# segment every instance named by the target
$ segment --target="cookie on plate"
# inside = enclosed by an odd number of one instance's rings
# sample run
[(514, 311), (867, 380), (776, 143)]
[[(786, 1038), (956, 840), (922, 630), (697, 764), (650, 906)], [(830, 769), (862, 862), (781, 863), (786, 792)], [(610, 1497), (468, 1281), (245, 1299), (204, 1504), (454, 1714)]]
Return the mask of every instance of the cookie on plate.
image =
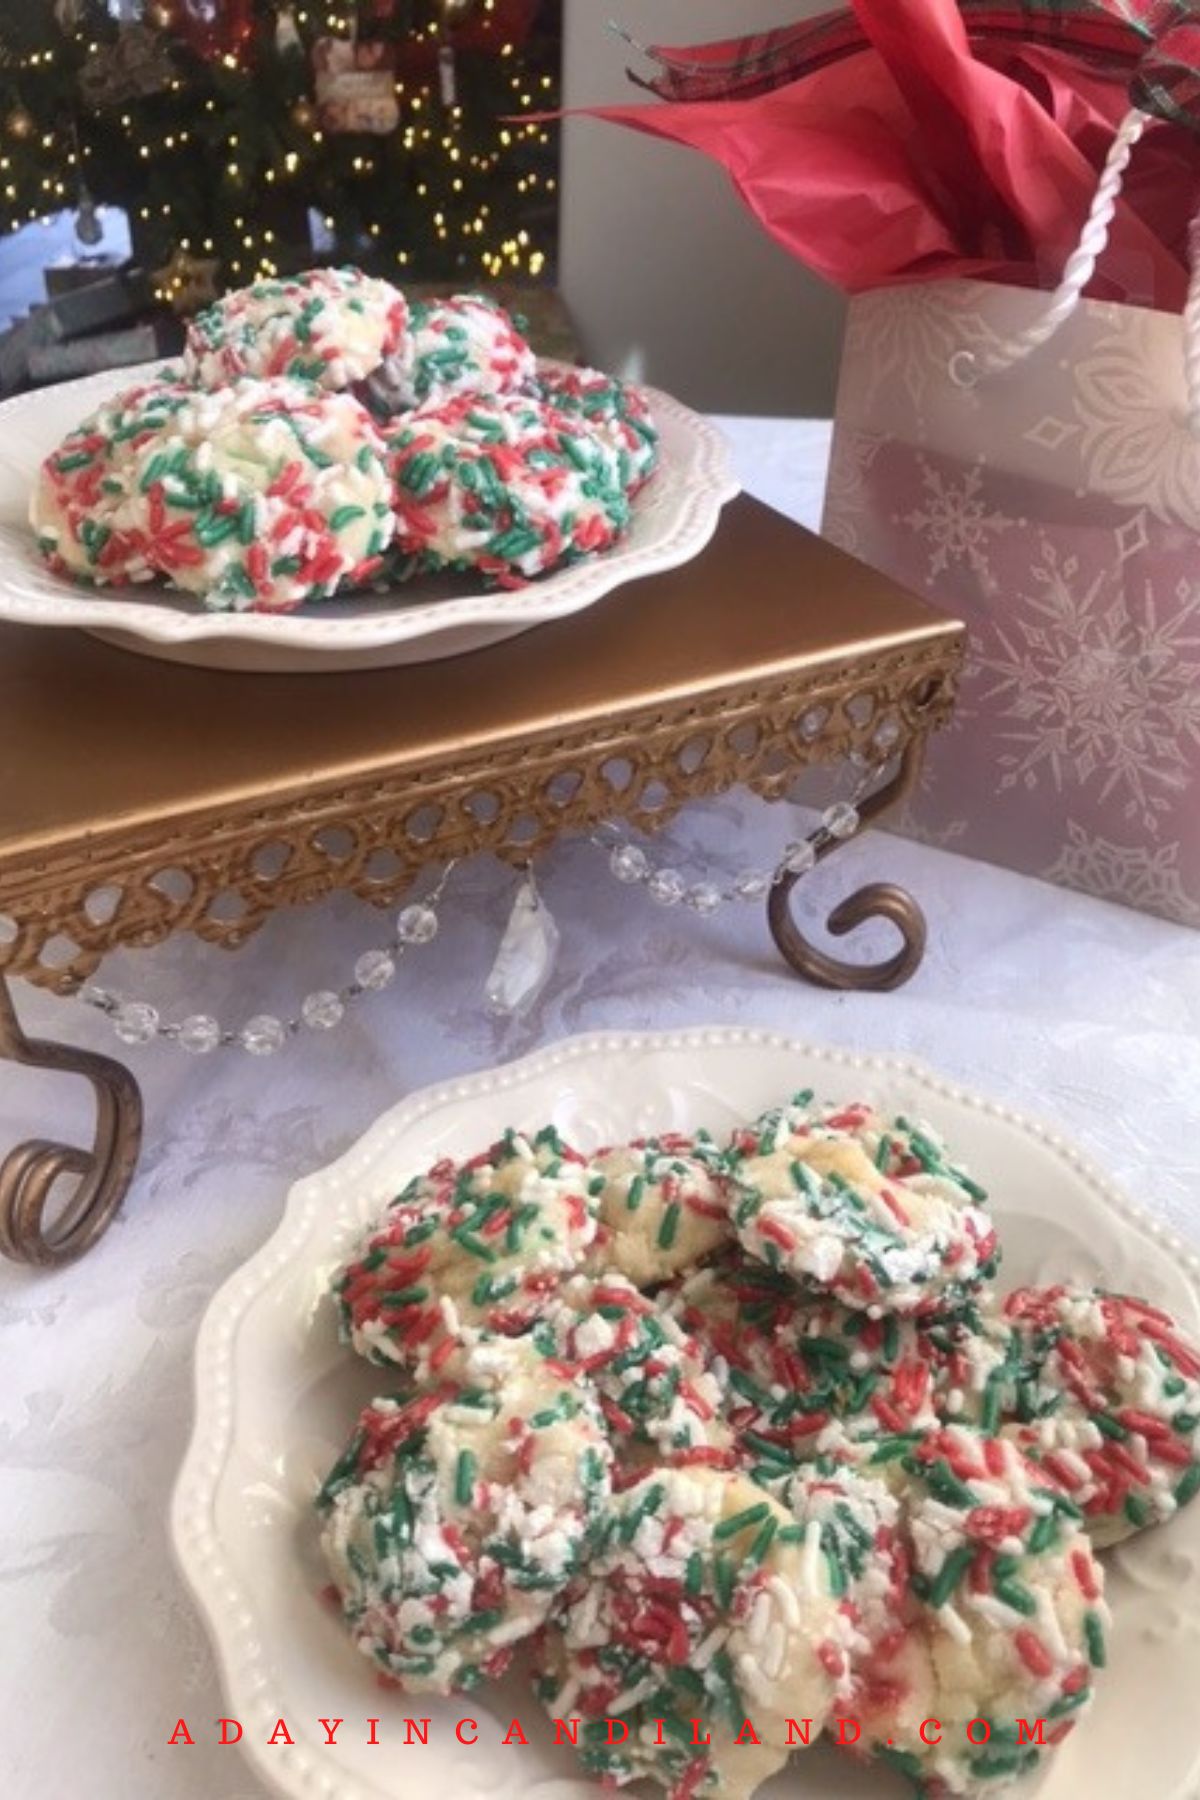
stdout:
[(1063, 1489), (1011, 1441), (952, 1425), (917, 1441), (902, 1437), (862, 1447), (859, 1468), (887, 1477), (898, 1496), (912, 1562), (907, 1599), (891, 1632), (855, 1667), (855, 1709), (862, 1733), (860, 1750), (904, 1773), (923, 1793), (974, 1795), (1000, 1788), (1037, 1764), (1042, 1753), (1020, 1722), (1042, 1720), (1047, 1747), (1065, 1738), (1091, 1699), (1095, 1672), (1104, 1665), (1110, 1616), (1104, 1600), (1104, 1577), (1074, 1505)]
[(687, 1460), (732, 1462), (732, 1433), (721, 1417), (726, 1400), (722, 1384), (706, 1366), (703, 1352), (678, 1323), (620, 1275), (586, 1276), (570, 1277), (547, 1304), (532, 1333), (534, 1345), (564, 1374), (574, 1371), (595, 1385), (609, 1432), (622, 1453), (633, 1444), (652, 1446), (657, 1459), (674, 1460), (683, 1452), (693, 1453)]
[(820, 1106), (805, 1092), (734, 1136), (730, 1167), (737, 1194), (732, 1213), (735, 1231), (747, 1252), (795, 1278), (811, 1291), (827, 1291), (847, 1305), (875, 1313), (930, 1313), (954, 1308), (996, 1272), (996, 1231), (981, 1203), (987, 1195), (950, 1157), (930, 1127), (882, 1116), (866, 1105)]
[(579, 416), (608, 437), (618, 451), (622, 484), (631, 496), (640, 490), (655, 472), (660, 458), (660, 442), (648, 399), (639, 388), (595, 369), (563, 366), (543, 366), (539, 379), (540, 393), (548, 403), (569, 416)]
[(343, 1339), (374, 1363), (396, 1366), (419, 1378), (456, 1369), (456, 1356), (483, 1334), (516, 1335), (530, 1330), (567, 1275), (579, 1269), (596, 1235), (599, 1180), (589, 1162), (548, 1127), (531, 1137), (512, 1129), (490, 1149), (461, 1164), (447, 1158), (413, 1178), (337, 1276), (333, 1286)]
[(1082, 1510), (1089, 1533), (1098, 1545), (1111, 1545), (1141, 1529), (1165, 1521), (1200, 1492), (1200, 1350), (1165, 1312), (1133, 1297), (1061, 1283), (1047, 1288), (1023, 1288), (1007, 1296), (987, 1317), (988, 1331), (1002, 1356), (982, 1399), (989, 1424), (1012, 1437), (1062, 1485)]
[(195, 316), (189, 324), (184, 355), (185, 373), (190, 381), (214, 391), (239, 378), (291, 377), (331, 390), (340, 390), (367, 378), (401, 345), (409, 314), (404, 295), (392, 285), (353, 268), (318, 268), (293, 277), (263, 280), (231, 292)]
[(393, 529), (384, 445), (364, 408), (348, 394), (327, 393), (297, 381), (238, 381), (218, 393), (195, 392), (141, 448), (129, 476), (127, 496), (113, 520), (113, 537), (122, 549), (172, 585), (198, 595), (213, 609), (282, 612), (370, 583), (380, 574)]
[(40, 552), (54, 571), (97, 586), (154, 580), (156, 571), (145, 559), (140, 546), (120, 529), (120, 516), (130, 496), (130, 479), (142, 447), (169, 427), (174, 416), (195, 398), (190, 386), (165, 376), (123, 389), (92, 412), (42, 463), (30, 503), (30, 520)]
[(351, 1636), (376, 1667), (411, 1693), (448, 1694), (502, 1673), (516, 1643), (536, 1631), (584, 1559), (609, 1495), (611, 1455), (593, 1398), (584, 1384), (555, 1376), (531, 1349), (522, 1361), (512, 1360), (502, 1392), (445, 1385), (405, 1403), (384, 1398), (371, 1404), (318, 1495), (323, 1550)]
[(501, 586), (515, 586), (614, 545), (628, 529), (630, 513), (614, 447), (582, 419), (571, 419), (535, 398), (511, 396), (465, 397), (409, 415), (389, 439), (393, 473), (397, 555), (423, 569), (475, 570)]
[[(587, 1772), (618, 1784), (648, 1776), (678, 1798), (711, 1792), (741, 1800), (785, 1763), (789, 1750), (788, 1720), (811, 1719), (814, 1742), (848, 1673), (845, 1620), (832, 1588), (816, 1524), (802, 1529), (777, 1502), (741, 1476), (707, 1469), (668, 1469), (652, 1472), (615, 1499), (590, 1566), (571, 1589), (537, 1644), (537, 1693), (553, 1718), (582, 1717), (578, 1749)], [(609, 1744), (608, 1720), (620, 1718), (628, 1729), (627, 1739)]]

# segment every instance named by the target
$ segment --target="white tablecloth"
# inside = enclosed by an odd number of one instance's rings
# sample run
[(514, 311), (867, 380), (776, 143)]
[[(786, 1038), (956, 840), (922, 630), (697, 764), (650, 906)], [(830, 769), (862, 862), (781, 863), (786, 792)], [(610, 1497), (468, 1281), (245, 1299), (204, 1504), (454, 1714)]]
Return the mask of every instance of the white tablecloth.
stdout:
[[(829, 1042), (915, 1053), (944, 1072), (1031, 1112), (1050, 1116), (1163, 1218), (1200, 1237), (1200, 936), (940, 852), (878, 836), (854, 845), (816, 883), (827, 898), (847, 891), (856, 870), (908, 883), (929, 911), (931, 954), (913, 984), (897, 995), (831, 995), (805, 987), (782, 967), (756, 907), (703, 918), (659, 909), (608, 879), (591, 845), (563, 845), (540, 866), (542, 889), (563, 930), (562, 957), (539, 1011), (521, 1023), (499, 1023), (483, 1011), (480, 992), (512, 894), (512, 879), (490, 862), (457, 872), (437, 943), (413, 956), (392, 991), (365, 1004), (333, 1038), (310, 1037), (265, 1066), (232, 1052), (196, 1062), (168, 1048), (129, 1052), (149, 1107), (145, 1161), (122, 1218), (87, 1261), (56, 1275), (0, 1268), (0, 1688), (7, 1795), (31, 1800), (262, 1800), (239, 1755), (204, 1739), (193, 1749), (166, 1746), (177, 1717), (213, 1721), (223, 1709), (207, 1644), (170, 1563), (165, 1528), (168, 1493), (189, 1432), (191, 1351), (197, 1323), (214, 1288), (271, 1232), (291, 1181), (336, 1156), (405, 1091), (584, 1029), (750, 1022)], [(350, 903), (280, 918), (236, 959), (180, 940), (150, 957), (113, 959), (111, 984), (146, 994), (177, 1015), (200, 1005), (235, 1021), (345, 979), (356, 955), (381, 937), (379, 918)], [(813, 523), (829, 444), (825, 425), (727, 420), (748, 489)], [(76, 1120), (61, 1084), (0, 1071), (0, 1145), (43, 1130), (58, 1136)], [(771, 864), (788, 822), (779, 810), (727, 797), (702, 825), (723, 844), (740, 839), (739, 864)], [(22, 991), (29, 1028), (109, 1047), (107, 1025), (78, 1007)]]

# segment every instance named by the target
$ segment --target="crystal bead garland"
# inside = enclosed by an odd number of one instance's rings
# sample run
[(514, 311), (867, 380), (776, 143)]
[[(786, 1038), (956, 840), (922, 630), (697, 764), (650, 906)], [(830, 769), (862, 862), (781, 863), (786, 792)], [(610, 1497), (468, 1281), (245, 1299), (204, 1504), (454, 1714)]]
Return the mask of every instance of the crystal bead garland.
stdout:
[(237, 1029), (224, 1029), (216, 1019), (206, 1014), (192, 1014), (177, 1022), (163, 1022), (155, 1006), (127, 999), (98, 985), (83, 986), (77, 996), (83, 1003), (107, 1015), (119, 1040), (133, 1047), (157, 1040), (172, 1042), (190, 1054), (203, 1057), (221, 1048), (238, 1047), (254, 1058), (270, 1057), (303, 1032), (326, 1033), (338, 1027), (350, 1007), (368, 994), (384, 991), (396, 977), (399, 962), (411, 947), (429, 944), (440, 929), (437, 909), (455, 864), (450, 862), (425, 900), (407, 905), (398, 913), (394, 937), (386, 947), (369, 950), (357, 958), (352, 981), (340, 989), (317, 990), (304, 997), (296, 1017), (283, 1018), (270, 1014), (255, 1015)]
[(803, 838), (786, 843), (777, 865), (770, 870), (743, 869), (724, 885), (709, 876), (691, 882), (680, 869), (667, 862), (657, 866), (639, 845), (622, 837), (617, 826), (605, 825), (590, 840), (606, 853), (611, 874), (624, 885), (643, 885), (651, 899), (663, 907), (685, 906), (702, 916), (710, 916), (728, 902), (760, 902), (788, 875), (803, 876), (815, 868), (822, 850), (832, 843), (844, 842), (855, 835), (861, 825), (860, 802), (887, 768), (887, 758), (873, 762), (858, 754), (851, 759), (859, 773), (850, 799), (831, 803), (820, 815), (818, 824)]

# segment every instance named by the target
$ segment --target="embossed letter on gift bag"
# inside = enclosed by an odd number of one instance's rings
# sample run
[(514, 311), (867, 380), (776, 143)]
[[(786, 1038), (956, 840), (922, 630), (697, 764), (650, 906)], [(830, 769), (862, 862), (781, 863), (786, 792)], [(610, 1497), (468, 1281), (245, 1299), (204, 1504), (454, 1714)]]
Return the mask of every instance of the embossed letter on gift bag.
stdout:
[[(1047, 294), (975, 282), (951, 281), (875, 291), (851, 302), (824, 532), (851, 552), (936, 599), (970, 626), (969, 660), (955, 723), (936, 743), (905, 827), (934, 842), (1200, 927), (1200, 410), (1189, 405), (1182, 320), (1173, 314), (1084, 300), (1034, 349), (1048, 306)], [(952, 378), (964, 368), (993, 371), (967, 384)], [(1008, 352), (1024, 338), (1019, 361)]]

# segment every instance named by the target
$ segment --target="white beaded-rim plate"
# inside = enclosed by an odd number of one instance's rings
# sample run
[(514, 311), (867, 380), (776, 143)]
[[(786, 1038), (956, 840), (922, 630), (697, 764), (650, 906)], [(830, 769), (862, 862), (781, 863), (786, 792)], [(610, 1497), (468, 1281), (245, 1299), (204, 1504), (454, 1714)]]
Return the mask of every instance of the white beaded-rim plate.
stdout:
[[(419, 1093), (389, 1112), (337, 1163), (294, 1187), (277, 1233), (216, 1295), (198, 1335), (195, 1428), (173, 1499), (173, 1546), (215, 1643), (229, 1714), (243, 1726), (242, 1745), (266, 1786), (291, 1800), (383, 1800), (426, 1791), (453, 1800), (583, 1800), (599, 1791), (559, 1747), (521, 1675), (467, 1697), (444, 1702), (383, 1691), (326, 1604), (310, 1500), (366, 1400), (388, 1383), (338, 1344), (326, 1283), (366, 1223), (414, 1172), (442, 1155), (474, 1152), (510, 1124), (534, 1128), (549, 1120), (583, 1149), (663, 1128), (724, 1130), (804, 1086), (836, 1100), (861, 1097), (932, 1122), (991, 1192), (1004, 1244), (1003, 1286), (1071, 1278), (1134, 1292), (1170, 1309), (1192, 1335), (1200, 1334), (1200, 1258), (1123, 1198), (1078, 1153), (1047, 1130), (904, 1061), (815, 1048), (774, 1035), (729, 1028), (666, 1034), (609, 1034), (568, 1040), (523, 1061)], [(1200, 1503), (1106, 1555), (1115, 1625), (1095, 1707), (1043, 1769), (1008, 1791), (1018, 1800), (1198, 1799), (1200, 1787)], [(825, 1745), (802, 1754), (763, 1791), (772, 1800), (899, 1800), (907, 1787), (889, 1771), (866, 1769)], [(407, 1717), (430, 1719), (427, 1744), (405, 1740)], [(457, 1741), (456, 1722), (475, 1720), (476, 1745)], [(514, 1717), (530, 1741), (501, 1745)], [(267, 1743), (281, 1717), (295, 1743)], [(319, 1720), (343, 1719), (331, 1747)]]
[(422, 577), (384, 594), (354, 595), (280, 615), (206, 611), (197, 599), (154, 584), (87, 590), (49, 572), (38, 552), (28, 521), (29, 498), (42, 460), (102, 400), (172, 365), (154, 363), (109, 372), (18, 396), (0, 405), (0, 620), (45, 627), (78, 627), (124, 648), (154, 657), (231, 671), (314, 672), (401, 665), (465, 653), (584, 609), (627, 582), (684, 564), (703, 551), (715, 532), (721, 509), (739, 490), (724, 437), (713, 425), (663, 392), (645, 388), (661, 436), (661, 462), (653, 480), (634, 498), (632, 528), (619, 546), (513, 591), (486, 591), (469, 576)]

